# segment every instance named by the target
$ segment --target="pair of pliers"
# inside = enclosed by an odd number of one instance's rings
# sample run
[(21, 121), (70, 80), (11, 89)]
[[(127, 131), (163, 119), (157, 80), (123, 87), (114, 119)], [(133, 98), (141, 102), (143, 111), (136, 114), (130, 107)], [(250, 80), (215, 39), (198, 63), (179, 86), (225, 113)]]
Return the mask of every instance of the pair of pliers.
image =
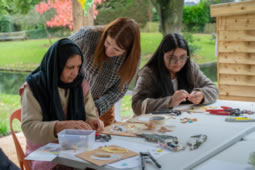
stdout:
[(227, 115), (239, 116), (241, 114), (240, 109), (234, 109), (230, 107), (225, 106), (221, 106), (221, 109), (207, 109), (206, 112), (209, 112), (211, 114), (220, 115), (224, 115), (229, 116)]

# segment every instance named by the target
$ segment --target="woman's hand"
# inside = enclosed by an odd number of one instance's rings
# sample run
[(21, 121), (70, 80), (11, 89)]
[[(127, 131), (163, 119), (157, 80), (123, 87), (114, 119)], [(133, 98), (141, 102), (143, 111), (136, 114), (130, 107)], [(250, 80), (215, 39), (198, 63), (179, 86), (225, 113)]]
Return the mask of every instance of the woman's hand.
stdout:
[(178, 90), (172, 95), (171, 102), (169, 104), (170, 107), (174, 107), (177, 106), (182, 102), (186, 101), (187, 99), (188, 97), (189, 99), (189, 93), (187, 91), (183, 90)]
[(61, 131), (65, 129), (79, 129), (88, 130), (92, 130), (91, 126), (87, 123), (83, 121), (79, 120), (75, 121), (76, 120), (69, 120), (67, 121), (57, 121), (55, 125), (55, 136)]
[(88, 119), (87, 122), (92, 128), (92, 129), (97, 130), (95, 131), (99, 134), (103, 131), (104, 127), (104, 125), (103, 121), (102, 121), (99, 119)]
[(204, 97), (204, 96), (203, 92), (199, 91), (192, 91), (190, 95), (189, 96), (188, 100), (192, 102), (194, 104), (200, 104)]

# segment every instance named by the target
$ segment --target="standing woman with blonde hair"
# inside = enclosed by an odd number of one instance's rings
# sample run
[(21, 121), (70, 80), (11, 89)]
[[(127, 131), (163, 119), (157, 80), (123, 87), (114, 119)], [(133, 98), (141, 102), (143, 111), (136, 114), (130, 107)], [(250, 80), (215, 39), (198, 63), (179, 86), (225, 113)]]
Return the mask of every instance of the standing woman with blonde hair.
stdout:
[(133, 19), (127, 18), (118, 18), (105, 26), (94, 26), (84, 27), (69, 37), (72, 40), (80, 47), (84, 56), (84, 63), (81, 70), (84, 72), (85, 78), (89, 83), (91, 87), (91, 92), (97, 108), (100, 115), (100, 119), (103, 120), (106, 126), (114, 122), (114, 105), (119, 99), (123, 97), (126, 92), (131, 81), (137, 70), (141, 54), (140, 39), (140, 33), (138, 24)]

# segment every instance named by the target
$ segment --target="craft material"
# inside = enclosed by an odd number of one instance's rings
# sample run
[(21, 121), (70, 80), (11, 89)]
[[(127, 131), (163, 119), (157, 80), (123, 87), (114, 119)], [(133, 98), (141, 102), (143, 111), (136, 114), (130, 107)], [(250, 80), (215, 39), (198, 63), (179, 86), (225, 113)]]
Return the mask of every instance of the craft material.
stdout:
[(164, 142), (159, 142), (159, 146), (165, 149), (169, 150), (173, 152), (177, 152), (185, 149), (185, 146), (181, 144), (179, 144), (178, 140), (174, 139), (167, 139), (169, 140), (165, 140)]
[(174, 131), (165, 126), (161, 126), (159, 130), (158, 131), (162, 133), (169, 132), (170, 132)]
[(145, 138), (147, 141), (156, 143), (161, 142), (161, 143), (165, 143), (165, 141), (169, 139), (174, 141), (178, 141), (178, 138), (174, 136), (167, 135), (151, 134), (141, 134), (137, 136), (139, 136)]
[(156, 160), (150, 153), (151, 152), (140, 152), (141, 160), (142, 170), (145, 170), (145, 159), (149, 159), (159, 168), (161, 168), (161, 166)]
[(150, 118), (150, 122), (152, 122), (159, 125), (165, 124), (166, 120), (166, 117), (164, 116), (153, 116)]
[(156, 128), (156, 123), (152, 122), (154, 121), (150, 121), (147, 123), (145, 123), (145, 125), (148, 129), (149, 130), (155, 130)]
[(207, 109), (212, 109), (216, 107), (214, 106), (203, 106), (200, 105), (196, 106), (191, 106), (187, 109), (181, 109), (183, 108), (176, 109), (182, 112), (193, 113), (205, 113)]
[(241, 111), (243, 114), (247, 114), (251, 115), (255, 113), (255, 111), (247, 110), (243, 110)]
[(101, 135), (96, 135), (96, 139), (95, 140), (99, 142), (107, 142), (111, 140), (111, 135), (107, 134), (99, 134)]
[(233, 117), (229, 118), (225, 118), (225, 121), (230, 122), (255, 122), (255, 119), (253, 119), (245, 117)]
[(124, 153), (128, 152), (128, 149), (122, 148), (123, 147), (113, 146), (104, 146), (106, 147), (102, 147), (102, 150), (106, 152), (117, 153)]
[(192, 123), (198, 121), (196, 118), (183, 118), (179, 120), (181, 121), (179, 122), (184, 123)]
[(115, 125), (112, 127), (112, 131), (119, 132), (125, 132), (126, 130), (123, 126), (119, 125)]
[(110, 158), (111, 156), (112, 155), (101, 153), (96, 153), (95, 156), (97, 157), (106, 158)]
[(135, 137), (137, 133), (141, 133), (149, 128), (144, 124), (139, 123), (121, 122), (117, 122), (115, 123), (110, 125), (106, 127), (102, 133), (104, 134), (115, 135), (124, 136)]
[(151, 112), (153, 114), (167, 114), (177, 116), (181, 115), (181, 111), (177, 110), (160, 110)]
[(207, 140), (207, 135), (201, 134), (199, 135), (195, 135), (190, 137), (189, 141), (187, 143), (188, 147), (189, 145), (190, 150), (193, 150), (199, 148), (201, 145), (202, 144)]
[(82, 159), (90, 162), (98, 166), (101, 166), (118, 161), (124, 159), (136, 156), (139, 154), (137, 153), (122, 147), (115, 145), (109, 145), (111, 146), (99, 147), (99, 148), (76, 155), (78, 157)]

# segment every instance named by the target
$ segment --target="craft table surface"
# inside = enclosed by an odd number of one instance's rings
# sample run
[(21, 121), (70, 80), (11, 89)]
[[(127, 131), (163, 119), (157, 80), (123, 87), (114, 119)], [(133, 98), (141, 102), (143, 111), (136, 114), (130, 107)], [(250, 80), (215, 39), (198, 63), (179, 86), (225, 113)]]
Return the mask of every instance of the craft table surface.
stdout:
[[(233, 165), (237, 164), (238, 166), (239, 164), (243, 165), (247, 164), (246, 165), (250, 166), (252, 165), (248, 165), (249, 156), (251, 152), (255, 152), (255, 142), (253, 141), (240, 141), (228, 148), (223, 151), (202, 164), (195, 168), (194, 169), (194, 170), (204, 169), (209, 169), (209, 167), (207, 166), (210, 161), (218, 161), (218, 160), (222, 162), (232, 163)], [(247, 168), (244, 170), (254, 170), (255, 168), (249, 167), (251, 168)]]
[[(213, 157), (225, 149), (238, 142), (244, 137), (253, 132), (255, 132), (255, 122), (225, 122), (225, 118), (229, 116), (210, 115), (209, 113), (184, 113), (180, 116), (176, 117), (176, 119), (168, 119), (167, 122), (168, 125), (175, 125), (176, 127), (173, 132), (166, 133), (170, 135), (178, 137), (179, 142), (185, 144), (191, 136), (199, 134), (206, 134), (208, 137), (207, 141), (203, 144), (196, 150), (190, 151), (187, 147), (184, 151), (174, 152), (170, 152), (157, 159), (157, 160), (162, 166), (161, 170), (166, 170), (173, 169), (177, 170), (186, 169), (192, 169), (202, 163)], [(98, 167), (74, 156), (64, 155), (59, 155), (53, 162), (77, 168), (84, 169), (85, 167), (89, 167), (94, 168), (98, 170), (103, 170), (114, 169), (106, 166), (102, 167)], [(219, 100), (211, 105), (212, 106), (231, 106), (229, 107), (251, 110), (255, 109), (255, 102), (241, 102), (233, 101)], [(124, 140), (130, 142), (138, 143), (146, 145), (156, 145), (151, 143), (147, 142), (142, 138), (134, 137), (129, 137), (113, 136), (112, 140)], [(180, 123), (180, 119), (185, 117), (190, 118), (196, 118), (198, 121), (191, 123)], [(146, 163), (146, 170), (154, 170), (159, 169), (152, 164)], [(132, 170), (140, 170), (142, 167), (137, 167)], [(255, 114), (249, 117), (255, 118)]]
[(243, 140), (247, 140), (248, 141), (253, 140), (255, 143), (255, 132), (252, 133), (244, 137)]

